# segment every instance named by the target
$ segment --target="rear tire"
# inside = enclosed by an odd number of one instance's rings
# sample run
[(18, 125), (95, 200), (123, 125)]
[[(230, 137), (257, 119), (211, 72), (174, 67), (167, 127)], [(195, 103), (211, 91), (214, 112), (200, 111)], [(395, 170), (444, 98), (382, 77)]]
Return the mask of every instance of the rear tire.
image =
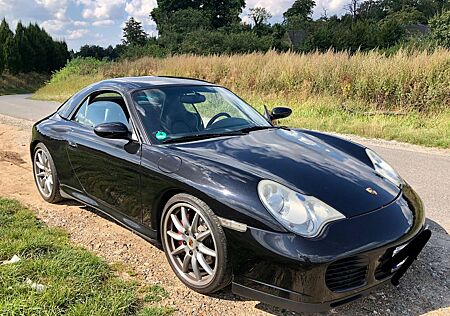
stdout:
[(231, 265), (228, 257), (226, 237), (217, 217), (206, 203), (195, 197), (187, 194), (177, 194), (168, 201), (163, 211), (160, 230), (163, 249), (170, 264), (177, 277), (188, 287), (202, 294), (210, 294), (218, 291), (228, 285), (231, 281)]
[(35, 148), (33, 156), (33, 172), (36, 185), (40, 194), (44, 200), (50, 203), (56, 203), (61, 201), (62, 199), (60, 192), (60, 186), (58, 177), (55, 165), (51, 155), (47, 148), (43, 143), (39, 143)]

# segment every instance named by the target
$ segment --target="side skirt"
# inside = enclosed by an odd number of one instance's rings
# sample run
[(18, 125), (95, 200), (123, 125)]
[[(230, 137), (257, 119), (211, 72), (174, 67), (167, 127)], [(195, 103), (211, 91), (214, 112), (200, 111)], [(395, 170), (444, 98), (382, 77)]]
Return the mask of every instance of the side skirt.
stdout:
[(158, 239), (158, 232), (140, 224), (129, 218), (123, 214), (98, 203), (94, 200), (87, 196), (85, 193), (67, 186), (61, 185), (61, 196), (67, 199), (71, 199), (94, 209), (100, 212), (115, 221), (122, 226), (126, 228), (139, 236), (149, 242), (157, 248), (162, 249), (162, 245)]

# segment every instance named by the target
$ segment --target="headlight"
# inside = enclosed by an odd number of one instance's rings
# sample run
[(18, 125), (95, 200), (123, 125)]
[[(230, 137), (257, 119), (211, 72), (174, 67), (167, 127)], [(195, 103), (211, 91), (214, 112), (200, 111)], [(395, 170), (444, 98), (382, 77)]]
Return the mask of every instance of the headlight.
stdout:
[(305, 237), (315, 237), (319, 235), (324, 227), (327, 223), (345, 218), (346, 217), (328, 205), (314, 197), (303, 195), (288, 188), (280, 184), (270, 180), (262, 180), (258, 185), (258, 194), (263, 204), (285, 228), (292, 232), (296, 233)]
[(390, 181), (399, 187), (401, 187), (404, 183), (403, 179), (402, 179), (396, 171), (385, 161), (377, 154), (373, 151), (369, 149), (366, 149), (366, 152), (371, 161), (376, 172), (381, 176), (386, 179)]

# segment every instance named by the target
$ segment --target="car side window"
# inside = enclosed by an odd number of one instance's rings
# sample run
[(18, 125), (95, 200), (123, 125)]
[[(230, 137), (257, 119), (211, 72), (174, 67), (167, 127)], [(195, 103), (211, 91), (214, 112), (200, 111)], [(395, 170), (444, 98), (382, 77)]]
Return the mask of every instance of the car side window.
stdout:
[(131, 130), (131, 126), (130, 117), (127, 112), (122, 98), (120, 96), (112, 96), (112, 93), (98, 95), (92, 99), (88, 98), (78, 110), (73, 119), (75, 121), (87, 127), (92, 128), (100, 124), (107, 123), (112, 123), (119, 122), (124, 124)]

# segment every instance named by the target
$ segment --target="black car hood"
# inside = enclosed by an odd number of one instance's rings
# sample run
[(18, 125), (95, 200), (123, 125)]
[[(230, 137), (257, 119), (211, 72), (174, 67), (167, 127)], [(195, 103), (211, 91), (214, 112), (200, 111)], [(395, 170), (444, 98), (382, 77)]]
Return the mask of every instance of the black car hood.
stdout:
[[(390, 182), (377, 175), (371, 166), (315, 137), (297, 130), (270, 129), (252, 132), (248, 134), (173, 145), (172, 148), (182, 153), (213, 161), (217, 164), (239, 169), (262, 179), (270, 179), (283, 184), (301, 193), (318, 198), (342, 213), (347, 217), (352, 217), (375, 210), (392, 202), (400, 194), (400, 189)], [(369, 194), (368, 188), (374, 189), (377, 194)]]

